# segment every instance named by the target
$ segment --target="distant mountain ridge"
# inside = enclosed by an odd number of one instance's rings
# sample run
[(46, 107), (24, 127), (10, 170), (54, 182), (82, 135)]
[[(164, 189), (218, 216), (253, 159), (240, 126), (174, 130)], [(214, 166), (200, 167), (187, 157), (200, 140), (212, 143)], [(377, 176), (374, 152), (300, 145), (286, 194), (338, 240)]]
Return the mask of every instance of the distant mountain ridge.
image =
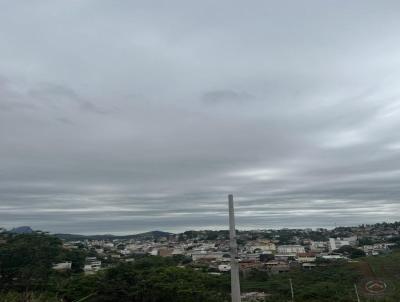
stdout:
[(14, 228), (9, 231), (10, 233), (19, 234), (29, 234), (34, 232), (32, 228), (28, 226), (22, 226)]
[(171, 233), (162, 231), (155, 230), (157, 231), (152, 231), (138, 234), (128, 235), (114, 235), (110, 234), (96, 235), (91, 235), (69, 234), (64, 234), (62, 233), (58, 234), (54, 234), (54, 236), (64, 240), (86, 240), (84, 239), (93, 240), (101, 240), (124, 239), (144, 239), (142, 240), (149, 239), (147, 240), (158, 239), (164, 237), (168, 237), (175, 234)]

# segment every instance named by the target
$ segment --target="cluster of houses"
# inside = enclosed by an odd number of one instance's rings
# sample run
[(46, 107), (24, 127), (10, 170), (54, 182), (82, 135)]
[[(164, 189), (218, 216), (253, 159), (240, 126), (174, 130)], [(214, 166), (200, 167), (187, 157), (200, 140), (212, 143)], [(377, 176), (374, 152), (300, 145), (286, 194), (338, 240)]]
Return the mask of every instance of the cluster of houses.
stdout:
[[(368, 256), (373, 256), (388, 252), (396, 244), (384, 241), (392, 236), (398, 236), (398, 229), (393, 229), (389, 232), (380, 230), (379, 236), (364, 227), (358, 227), (357, 229), (347, 228), (343, 230), (329, 231), (325, 229), (309, 230), (291, 230), (285, 229), (285, 234), (292, 234), (289, 244), (283, 241), (279, 231), (251, 231), (241, 232), (238, 237), (240, 241), (239, 247), (240, 269), (243, 274), (254, 269), (266, 271), (270, 274), (276, 274), (289, 271), (293, 268), (311, 269), (316, 266), (323, 265), (325, 261), (349, 260), (349, 255), (340, 250), (347, 245), (363, 252)], [(229, 239), (221, 233), (211, 240), (204, 232), (200, 231), (193, 236), (188, 237), (181, 234), (149, 239), (128, 239), (82, 240), (65, 242), (64, 246), (70, 249), (83, 247), (90, 252), (91, 256), (87, 258), (84, 268), (85, 274), (92, 274), (103, 268), (119, 262), (126, 262), (133, 261), (139, 255), (149, 255), (165, 257), (180, 257), (185, 260), (186, 265), (206, 267), (212, 274), (221, 274), (230, 271)], [(54, 264), (54, 269), (59, 270), (71, 269), (71, 262)], [(319, 240), (311, 240), (311, 232), (325, 235)], [(366, 235), (375, 240), (363, 245), (361, 238), (365, 239)], [(326, 237), (334, 234), (350, 234), (345, 237)], [(270, 236), (265, 236), (266, 232), (271, 232)], [(268, 239), (264, 237), (273, 237)]]

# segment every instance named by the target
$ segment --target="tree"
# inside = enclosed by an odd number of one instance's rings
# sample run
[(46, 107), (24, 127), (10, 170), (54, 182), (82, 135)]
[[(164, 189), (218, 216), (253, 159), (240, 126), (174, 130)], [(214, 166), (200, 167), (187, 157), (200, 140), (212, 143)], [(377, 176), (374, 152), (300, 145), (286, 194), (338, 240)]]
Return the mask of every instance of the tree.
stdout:
[(365, 252), (363, 250), (347, 245), (345, 245), (336, 250), (337, 252), (342, 253), (348, 256), (353, 259), (354, 258), (364, 257), (365, 256)]
[(229, 280), (224, 277), (211, 275), (190, 269), (176, 267), (176, 263), (172, 258), (150, 257), (146, 257), (133, 263), (128, 263), (122, 264), (93, 276), (73, 278), (63, 291), (63, 296), (66, 301), (73, 301), (92, 294), (88, 301), (105, 302), (119, 301), (142, 302), (223, 302), (228, 301), (229, 285)]
[(72, 262), (72, 266), (71, 268), (72, 272), (77, 273), (83, 272), (83, 268), (85, 264), (85, 261), (87, 254), (86, 252), (80, 249), (76, 250), (65, 251), (65, 256), (62, 257), (67, 261), (71, 261)]
[(24, 234), (11, 237), (5, 245), (0, 246), (0, 277), (1, 275), (0, 289), (14, 289), (22, 291), (45, 288), (47, 282), (52, 271), (52, 265), (59, 260), (62, 253), (62, 242), (57, 238), (48, 235), (32, 233), (34, 234)]

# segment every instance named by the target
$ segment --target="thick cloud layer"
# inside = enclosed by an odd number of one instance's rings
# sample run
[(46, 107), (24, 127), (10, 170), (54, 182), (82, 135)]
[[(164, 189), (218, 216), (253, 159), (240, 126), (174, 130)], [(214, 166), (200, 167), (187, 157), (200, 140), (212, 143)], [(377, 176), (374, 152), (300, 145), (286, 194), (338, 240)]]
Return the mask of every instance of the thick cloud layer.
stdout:
[(132, 233), (154, 229), (174, 231), (203, 228), (227, 228), (227, 193), (235, 193), (238, 228), (323, 227), (396, 220), (400, 209), (400, 4), (396, 1), (161, 1), (4, 1), (0, 2), (0, 226), (28, 225), (53, 232), (96, 233)]

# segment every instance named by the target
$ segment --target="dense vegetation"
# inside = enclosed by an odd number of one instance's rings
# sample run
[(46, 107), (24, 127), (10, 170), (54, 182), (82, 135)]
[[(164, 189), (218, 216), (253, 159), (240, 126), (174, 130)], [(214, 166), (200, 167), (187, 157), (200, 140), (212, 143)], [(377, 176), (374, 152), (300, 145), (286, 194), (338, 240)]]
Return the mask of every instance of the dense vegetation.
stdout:
[(68, 301), (81, 298), (92, 294), (91, 298), (87, 301), (96, 301), (103, 302), (110, 301), (157, 302), (165, 301), (188, 302), (192, 301), (217, 302), (228, 301), (228, 294), (229, 284), (226, 279), (221, 282), (221, 278), (189, 269), (176, 267), (176, 265), (170, 257), (166, 259), (158, 257), (147, 257), (132, 263), (121, 264), (104, 272), (94, 276), (82, 277), (72, 279), (68, 284), (67, 288), (63, 292), (65, 297), (68, 297)]
[(305, 271), (298, 269), (288, 273), (276, 275), (269, 277), (265, 274), (261, 274), (258, 272), (253, 272), (249, 278), (242, 280), (241, 284), (243, 290), (250, 291), (258, 290), (273, 294), (270, 300), (276, 302), (286, 302), (291, 300), (290, 279), (292, 280), (295, 296), (297, 302), (332, 302), (330, 301), (340, 302), (355, 301), (354, 284), (359, 278), (360, 274), (350, 266), (344, 263), (335, 263), (325, 267), (320, 267)]
[(363, 257), (365, 256), (365, 252), (361, 250), (348, 245), (344, 245), (335, 251), (343, 254), (353, 259)]
[[(78, 301), (86, 297), (83, 301), (96, 302), (116, 301), (149, 302), (192, 302), (219, 302), (228, 301), (229, 281), (226, 277), (215, 276), (188, 268), (181, 268), (176, 266), (182, 259), (154, 257), (145, 257), (137, 260), (133, 263), (123, 263), (94, 275), (86, 276), (80, 273), (86, 255), (83, 250), (66, 250), (62, 248), (62, 242), (57, 238), (42, 234), (29, 234), (9, 237), (6, 244), (0, 245), (0, 302), (53, 301)], [(52, 264), (67, 260), (75, 262), (72, 272), (64, 273), (58, 273), (52, 270)]]
[(63, 249), (61, 240), (48, 235), (34, 233), (32, 234), (23, 234), (9, 237), (6, 244), (0, 245), (0, 290), (13, 290), (21, 292), (40, 291), (47, 288), (54, 274), (52, 267), (54, 263), (65, 261), (73, 261), (72, 272), (76, 273), (82, 271), (85, 258), (85, 252), (74, 250), (67, 250)]

